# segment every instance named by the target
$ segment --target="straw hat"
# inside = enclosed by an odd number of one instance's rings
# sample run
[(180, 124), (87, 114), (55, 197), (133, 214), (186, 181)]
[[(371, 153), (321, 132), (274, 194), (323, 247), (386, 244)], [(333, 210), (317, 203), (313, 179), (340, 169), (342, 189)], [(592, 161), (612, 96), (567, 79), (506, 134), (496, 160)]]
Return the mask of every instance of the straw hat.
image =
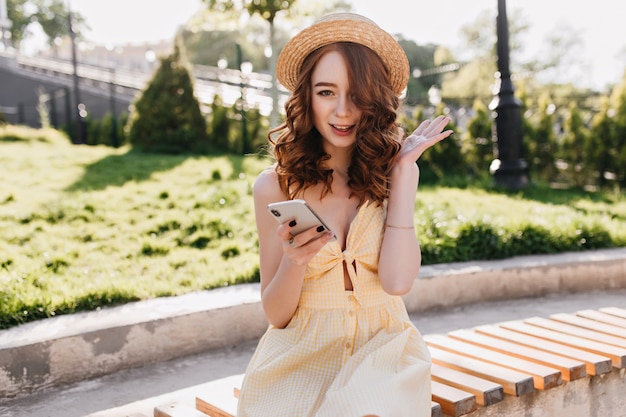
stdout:
[(277, 60), (276, 76), (279, 82), (286, 88), (291, 91), (295, 89), (303, 62), (310, 53), (323, 46), (338, 42), (351, 42), (363, 45), (369, 48), (379, 55), (389, 72), (392, 86), (395, 93), (400, 95), (408, 83), (410, 68), (405, 52), (392, 36), (370, 20), (360, 15), (352, 13), (333, 13), (324, 17), (311, 26), (303, 30), (291, 39), (282, 50)]

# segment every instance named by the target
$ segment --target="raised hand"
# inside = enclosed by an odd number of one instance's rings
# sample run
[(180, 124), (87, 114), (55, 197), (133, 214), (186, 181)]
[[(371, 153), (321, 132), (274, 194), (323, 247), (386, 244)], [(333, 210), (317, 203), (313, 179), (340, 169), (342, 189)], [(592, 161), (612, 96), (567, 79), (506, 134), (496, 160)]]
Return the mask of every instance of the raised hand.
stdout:
[(439, 116), (432, 120), (427, 120), (421, 123), (406, 139), (403, 143), (396, 162), (400, 163), (408, 161), (412, 163), (416, 162), (426, 150), (452, 134), (453, 130), (443, 130), (450, 121), (450, 118), (446, 116)]

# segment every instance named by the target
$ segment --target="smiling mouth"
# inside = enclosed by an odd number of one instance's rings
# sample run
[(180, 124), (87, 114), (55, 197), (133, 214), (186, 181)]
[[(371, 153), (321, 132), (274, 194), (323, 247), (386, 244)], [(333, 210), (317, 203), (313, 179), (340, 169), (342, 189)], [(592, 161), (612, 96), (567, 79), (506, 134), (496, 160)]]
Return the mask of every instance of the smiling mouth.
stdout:
[(336, 125), (331, 124), (331, 127), (341, 132), (347, 132), (351, 130), (351, 129), (355, 127), (355, 125), (344, 126)]

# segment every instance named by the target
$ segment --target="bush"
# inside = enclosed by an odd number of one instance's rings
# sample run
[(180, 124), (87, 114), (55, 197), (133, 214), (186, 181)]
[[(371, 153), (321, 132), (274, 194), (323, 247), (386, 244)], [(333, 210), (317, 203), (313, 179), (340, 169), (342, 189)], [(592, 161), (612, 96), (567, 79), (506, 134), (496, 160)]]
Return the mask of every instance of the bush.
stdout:
[(133, 146), (143, 150), (164, 153), (203, 152), (208, 146), (207, 126), (206, 121), (200, 110), (199, 102), (195, 96), (191, 75), (182, 57), (178, 45), (169, 57), (162, 58), (160, 66), (154, 77), (135, 104), (128, 123), (128, 139)]

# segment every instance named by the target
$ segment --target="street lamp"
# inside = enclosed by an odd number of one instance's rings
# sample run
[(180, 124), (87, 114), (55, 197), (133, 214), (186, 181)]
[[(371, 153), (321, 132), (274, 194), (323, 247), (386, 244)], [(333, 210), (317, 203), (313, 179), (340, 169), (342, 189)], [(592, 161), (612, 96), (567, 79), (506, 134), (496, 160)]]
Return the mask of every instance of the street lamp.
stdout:
[(2, 37), (4, 49), (6, 52), (9, 48), (8, 43), (9, 31), (12, 26), (12, 21), (8, 17), (7, 5), (6, 0), (0, 0), (0, 34)]
[(73, 71), (73, 83), (74, 97), (76, 113), (76, 138), (74, 143), (79, 144), (84, 144), (84, 134), (83, 117), (86, 113), (85, 107), (83, 103), (81, 103), (79, 88), (78, 66), (77, 61), (75, 32), (73, 25), (73, 19), (70, 5), (68, 0), (68, 27), (70, 36)]
[(222, 103), (225, 90), (224, 85), (224, 72), (225, 70), (228, 66), (228, 62), (226, 58), (224, 57), (220, 57), (217, 63), (218, 69), (219, 67), (218, 80), (218, 85), (219, 93), (222, 97)]
[(154, 63), (155, 63), (157, 57), (155, 52), (151, 47), (147, 48), (144, 54), (145, 61), (147, 66), (147, 72), (151, 73), (154, 67)]
[(497, 159), (491, 162), (490, 171), (496, 183), (510, 189), (520, 190), (528, 184), (527, 164), (522, 155), (521, 108), (521, 101), (515, 97), (509, 66), (509, 58), (508, 25), (505, 0), (498, 0), (497, 31), (498, 72), (496, 74), (496, 87), (493, 100), (488, 107), (495, 113), (495, 122), (494, 137), (497, 143)]
[(253, 68), (253, 64), (249, 61), (245, 61), (240, 63), (241, 77), (241, 108), (242, 130), (242, 146), (244, 155), (249, 151), (248, 146), (248, 136), (246, 116), (246, 90), (245, 86), (248, 81), (248, 78), (252, 72)]

